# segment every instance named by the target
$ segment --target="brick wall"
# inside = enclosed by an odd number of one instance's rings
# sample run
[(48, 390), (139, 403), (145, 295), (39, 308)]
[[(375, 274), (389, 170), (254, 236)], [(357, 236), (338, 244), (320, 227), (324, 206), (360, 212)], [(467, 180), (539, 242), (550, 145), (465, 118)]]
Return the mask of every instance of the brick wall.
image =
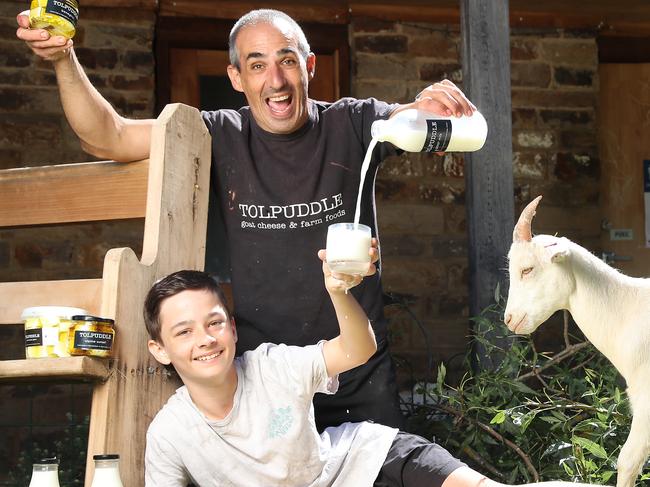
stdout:
[[(67, 123), (63, 114), (51, 64), (38, 58), (16, 36), (16, 14), (25, 9), (28, 3), (3, 1), (0, 5), (0, 139), (0, 169), (51, 164), (90, 161), (92, 157), (82, 152), (78, 140)], [(154, 116), (154, 70), (153, 47), (154, 14), (130, 9), (126, 12), (115, 9), (85, 9), (82, 5), (80, 25), (74, 39), (76, 52), (93, 85), (124, 115), (141, 118)], [(114, 247), (129, 246), (140, 252), (142, 236), (142, 221), (126, 221), (122, 223), (75, 225), (53, 228), (46, 227), (0, 230), (0, 281), (100, 277), (105, 250)]]
[[(534, 229), (568, 236), (593, 249), (598, 246), (599, 228), (598, 192), (599, 172), (596, 141), (595, 108), (598, 87), (596, 46), (594, 35), (551, 30), (533, 31), (512, 31), (513, 164), (517, 207), (537, 194), (544, 193), (544, 211), (537, 217)], [(432, 339), (434, 360), (456, 357), (465, 352), (468, 334), (466, 219), (463, 156), (451, 153), (443, 157), (419, 154), (406, 154), (387, 162), (379, 172), (377, 190), (386, 290), (406, 300)], [(38, 59), (15, 37), (15, 14), (24, 8), (24, 2), (0, 2), (0, 168), (91, 160), (82, 150), (63, 117), (51, 67)], [(411, 100), (424, 85), (446, 77), (462, 86), (457, 27), (355, 19), (351, 27), (354, 96), (403, 102)], [(116, 9), (82, 9), (82, 21), (75, 41), (77, 53), (93, 84), (126, 116), (154, 117), (153, 14), (130, 9), (126, 13)], [(127, 246), (141, 250), (142, 221), (109, 224), (69, 225), (58, 229), (43, 228), (0, 230), (0, 281), (100, 276), (104, 251), (110, 247)], [(422, 334), (404, 309), (392, 308), (394, 349), (423, 373), (426, 351)]]
[[(16, 14), (28, 6), (29, 2), (2, 1), (0, 5), (0, 141), (0, 169), (94, 160), (81, 151), (79, 143), (63, 116), (51, 63), (40, 60), (16, 37)], [(127, 11), (88, 9), (82, 5), (80, 26), (74, 40), (77, 54), (94, 86), (124, 115), (141, 118), (154, 116), (154, 78), (153, 39), (154, 15), (131, 9)], [(127, 246), (141, 252), (143, 228), (142, 219), (121, 222), (78, 224), (51, 227), (17, 228), (0, 230), (0, 281), (101, 277), (104, 255), (109, 248)], [(32, 442), (50, 448), (76, 424), (82, 423), (89, 410), (91, 387), (85, 384), (2, 385), (0, 395), (9, 399), (0, 410), (4, 419), (0, 424), (0, 436), (7, 439), (0, 447), (0, 486), (5, 484), (9, 472), (16, 472), (20, 454), (31, 449)], [(25, 352), (21, 344), (21, 327), (0, 326), (0, 341), (3, 345), (0, 359), (19, 358)]]
[[(544, 194), (544, 206), (535, 222), (536, 233), (559, 233), (593, 249), (599, 246), (600, 222), (598, 203), (599, 163), (597, 156), (595, 110), (598, 86), (597, 71), (597, 48), (594, 35), (551, 30), (537, 31), (515, 31), (511, 32), (513, 144), (513, 165), (517, 211), (536, 194)], [(452, 360), (452, 368), (459, 365), (467, 346), (468, 324), (468, 274), (464, 166), (462, 155), (404, 154), (386, 162), (379, 173), (377, 181), (377, 201), (384, 270), (383, 279), (386, 290), (406, 300), (430, 339), (433, 361)], [(359, 18), (352, 25), (353, 53), (353, 95), (359, 97), (372, 96), (389, 101), (408, 102), (427, 84), (446, 77), (462, 87), (462, 70), (459, 59), (460, 39), (458, 30), (448, 26), (378, 21)], [(397, 305), (391, 310), (394, 352), (409, 361), (420, 377), (426, 373), (427, 349), (423, 334), (412, 317)], [(400, 373), (403, 385), (408, 377)]]

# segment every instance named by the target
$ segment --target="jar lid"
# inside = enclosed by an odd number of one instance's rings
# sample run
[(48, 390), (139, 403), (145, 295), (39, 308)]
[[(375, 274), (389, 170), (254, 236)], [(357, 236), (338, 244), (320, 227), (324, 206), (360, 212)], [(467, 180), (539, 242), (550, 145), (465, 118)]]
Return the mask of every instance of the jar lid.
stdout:
[(59, 464), (59, 459), (55, 457), (49, 457), (51, 458), (47, 458), (41, 459), (35, 462), (36, 465), (44, 465)]
[(83, 309), (74, 307), (56, 306), (37, 306), (35, 307), (28, 307), (23, 310), (21, 316), (21, 320), (25, 320), (31, 318), (48, 316), (53, 317), (58, 317), (70, 319), (71, 315), (87, 314), (87, 311)]
[(106, 324), (113, 326), (114, 324), (114, 319), (104, 318), (100, 317), (86, 314), (80, 314), (71, 316), (71, 320), (75, 321), (98, 322)]
[(117, 454), (102, 454), (98, 455), (93, 455), (93, 460), (114, 460), (119, 459), (119, 455)]

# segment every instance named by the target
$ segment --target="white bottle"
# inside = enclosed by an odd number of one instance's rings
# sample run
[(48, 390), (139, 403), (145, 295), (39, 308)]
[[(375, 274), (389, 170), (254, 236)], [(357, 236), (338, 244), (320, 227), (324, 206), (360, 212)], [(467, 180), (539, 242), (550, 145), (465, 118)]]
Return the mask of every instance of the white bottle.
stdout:
[(37, 461), (33, 465), (33, 470), (30, 482), (29, 487), (60, 487), (58, 476), (58, 466), (59, 462), (57, 458), (48, 458)]
[(416, 109), (405, 109), (387, 120), (376, 120), (371, 127), (371, 136), (381, 142), (386, 141), (407, 152), (466, 152), (477, 151), (484, 145), (487, 135), (487, 124), (485, 119), (477, 110), (472, 116), (452, 117), (447, 117), (436, 115)]
[(91, 487), (123, 487), (119, 472), (119, 455), (115, 454), (107, 454), (103, 455), (93, 455), (94, 465), (94, 475)]

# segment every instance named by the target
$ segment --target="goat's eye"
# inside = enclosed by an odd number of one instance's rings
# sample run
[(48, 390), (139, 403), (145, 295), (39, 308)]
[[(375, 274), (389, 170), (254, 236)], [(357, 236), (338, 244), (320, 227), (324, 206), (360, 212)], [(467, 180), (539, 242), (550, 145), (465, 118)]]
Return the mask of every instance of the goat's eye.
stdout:
[(527, 275), (531, 273), (533, 269), (533, 267), (528, 267), (521, 270), (521, 278), (522, 278)]

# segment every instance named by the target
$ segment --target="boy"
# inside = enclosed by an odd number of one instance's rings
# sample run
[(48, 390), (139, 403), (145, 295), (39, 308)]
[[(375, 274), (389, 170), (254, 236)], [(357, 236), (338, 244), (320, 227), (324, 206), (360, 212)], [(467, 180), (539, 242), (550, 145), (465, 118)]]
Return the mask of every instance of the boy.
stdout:
[(336, 393), (338, 374), (364, 363), (376, 350), (375, 337), (366, 315), (348, 289), (360, 283), (362, 277), (331, 273), (324, 260), (325, 252), (320, 250), (325, 283), (339, 323), (340, 336), (306, 347), (266, 344), (235, 359), (236, 328), (219, 287), (207, 274), (197, 271), (179, 271), (155, 283), (145, 301), (145, 322), (150, 335), (149, 350), (160, 363), (173, 365), (184, 384), (154, 418), (148, 430), (145, 460), (147, 487), (185, 487), (190, 482), (200, 487), (217, 486), (257, 487), (288, 486), (304, 487), (311, 486), (385, 487), (396, 486), (490, 487), (499, 485), (466, 466), (442, 448), (417, 436), (399, 432), (393, 428), (369, 422), (349, 423), (326, 429), (320, 436), (315, 427), (312, 399), (316, 392)]

